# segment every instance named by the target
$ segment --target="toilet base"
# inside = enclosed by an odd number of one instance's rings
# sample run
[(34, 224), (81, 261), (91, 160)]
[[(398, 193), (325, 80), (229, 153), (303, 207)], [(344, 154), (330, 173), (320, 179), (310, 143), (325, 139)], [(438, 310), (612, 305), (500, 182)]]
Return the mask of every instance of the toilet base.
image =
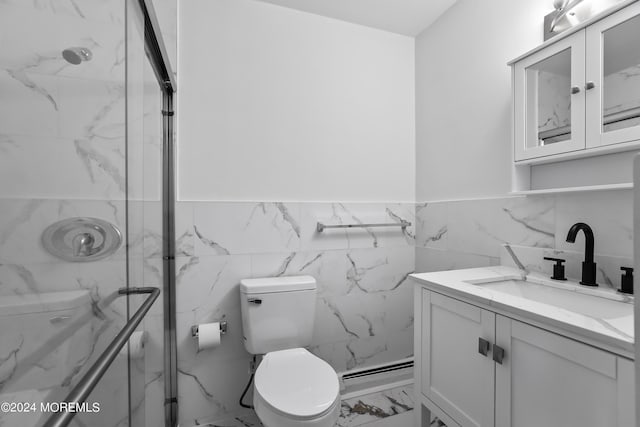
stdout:
[(264, 427), (334, 427), (340, 413), (340, 406), (341, 400), (339, 395), (329, 411), (317, 418), (301, 420), (286, 417), (274, 411), (262, 398), (254, 389), (254, 408), (257, 415)]

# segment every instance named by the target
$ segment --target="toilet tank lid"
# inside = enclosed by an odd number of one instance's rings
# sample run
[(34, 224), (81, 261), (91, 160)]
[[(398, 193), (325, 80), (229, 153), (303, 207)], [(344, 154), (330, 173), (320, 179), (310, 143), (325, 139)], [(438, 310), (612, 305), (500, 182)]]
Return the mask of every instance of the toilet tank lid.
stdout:
[(278, 292), (285, 292), (307, 290), (316, 290), (316, 280), (311, 276), (304, 275), (306, 276), (295, 276), (273, 277), (264, 278), (242, 279), (240, 282), (240, 292), (246, 294), (252, 294)]
[(76, 290), (74, 291), (65, 291), (41, 293), (32, 293), (19, 295), (3, 296), (0, 300), (0, 317), (18, 315), (53, 312), (74, 309), (82, 307), (90, 307), (91, 299), (88, 290)]

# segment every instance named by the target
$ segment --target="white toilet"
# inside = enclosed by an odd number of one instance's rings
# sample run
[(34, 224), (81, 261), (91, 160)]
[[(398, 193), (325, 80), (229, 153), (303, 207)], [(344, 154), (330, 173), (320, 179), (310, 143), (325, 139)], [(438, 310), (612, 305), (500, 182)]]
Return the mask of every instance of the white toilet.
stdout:
[(334, 427), (340, 411), (339, 384), (337, 374), (331, 366), (305, 349), (311, 342), (314, 322), (316, 301), (316, 280), (309, 276), (248, 279), (242, 280), (240, 286), (244, 344), (249, 353), (265, 355), (255, 373), (254, 400), (255, 411), (265, 427)]

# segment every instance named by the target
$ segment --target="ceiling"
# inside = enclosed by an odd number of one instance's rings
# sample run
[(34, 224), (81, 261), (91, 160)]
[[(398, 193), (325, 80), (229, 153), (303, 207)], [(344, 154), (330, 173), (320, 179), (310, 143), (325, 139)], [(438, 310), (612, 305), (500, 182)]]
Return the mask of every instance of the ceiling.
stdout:
[(441, 14), (454, 4), (456, 0), (260, 0), (270, 3), (315, 14), (363, 25), (409, 36), (416, 36), (435, 21)]

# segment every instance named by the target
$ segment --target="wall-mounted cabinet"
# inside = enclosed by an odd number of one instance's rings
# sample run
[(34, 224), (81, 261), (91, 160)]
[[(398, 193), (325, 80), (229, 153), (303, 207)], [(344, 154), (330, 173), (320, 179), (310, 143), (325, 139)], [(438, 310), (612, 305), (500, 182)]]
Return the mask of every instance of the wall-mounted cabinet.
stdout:
[(584, 91), (585, 39), (584, 30), (550, 46), (516, 63), (514, 67), (515, 160), (518, 161), (585, 149), (585, 100)]
[(513, 158), (515, 167), (526, 165), (525, 172), (516, 170), (514, 190), (533, 190), (527, 182), (528, 165), (556, 162), (632, 150), (640, 149), (640, 50), (637, 46), (640, 39), (640, 2), (633, 2), (612, 13), (604, 14), (565, 35), (561, 35), (511, 63), (513, 74), (514, 139)]
[(586, 148), (589, 148), (640, 140), (640, 50), (637, 45), (640, 40), (640, 2), (594, 24), (585, 29), (586, 43), (589, 54), (587, 58), (585, 73), (586, 79), (585, 88), (586, 108), (585, 112), (586, 122)]

